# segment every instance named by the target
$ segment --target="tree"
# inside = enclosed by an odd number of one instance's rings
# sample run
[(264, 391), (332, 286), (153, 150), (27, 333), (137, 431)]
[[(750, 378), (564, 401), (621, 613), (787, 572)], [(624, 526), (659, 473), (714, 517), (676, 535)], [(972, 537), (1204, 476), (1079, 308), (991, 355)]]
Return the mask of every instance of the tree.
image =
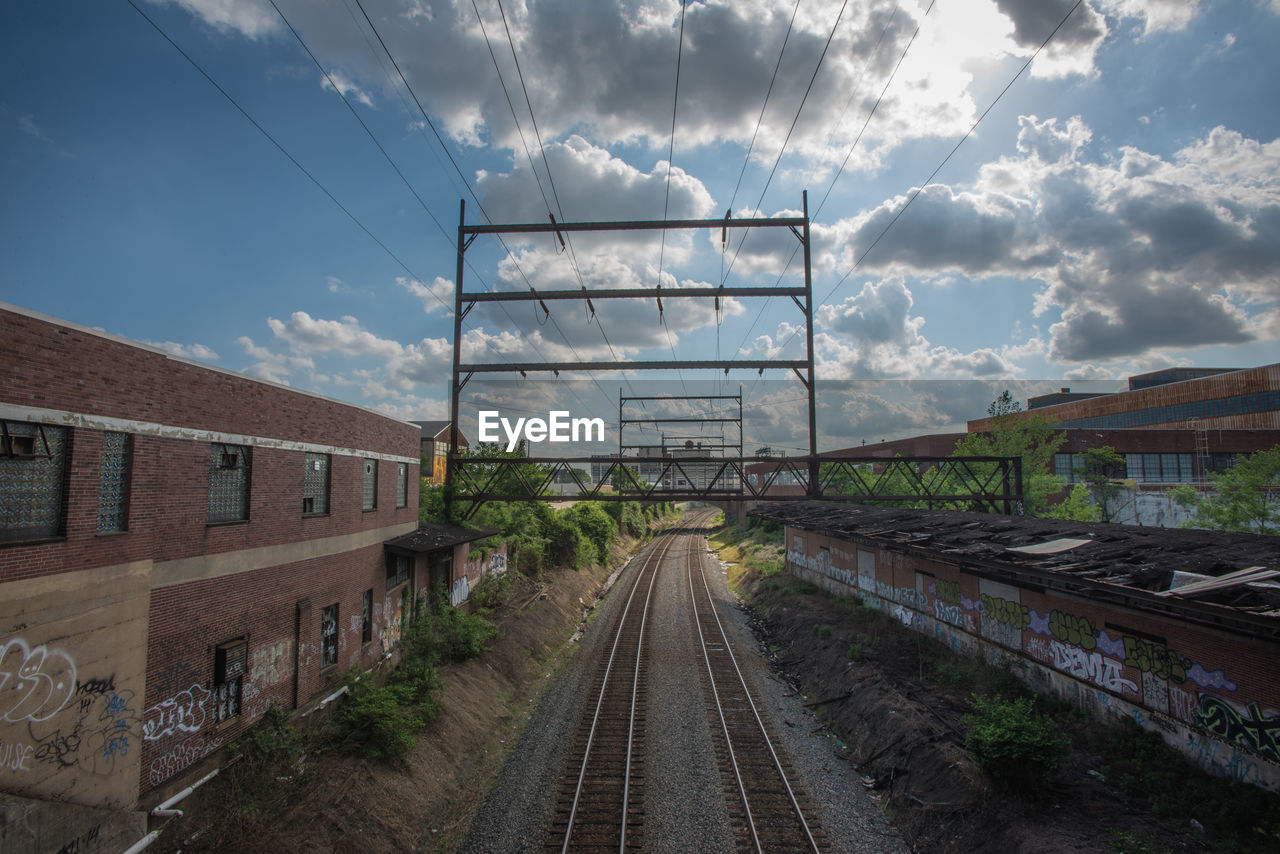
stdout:
[(1084, 483), (1076, 483), (1066, 498), (1059, 503), (1048, 507), (1044, 515), (1048, 518), (1059, 519), (1082, 522), (1095, 522), (1100, 521), (1099, 511), (1090, 498), (1089, 491)]
[(1112, 522), (1116, 507), (1115, 502), (1122, 488), (1114, 483), (1113, 478), (1119, 473), (1119, 467), (1125, 463), (1125, 457), (1116, 452), (1110, 445), (1087, 449), (1082, 453), (1083, 465), (1073, 471), (1082, 477), (1098, 511), (1102, 522)]
[(1225, 472), (1209, 474), (1214, 494), (1201, 498), (1191, 489), (1179, 488), (1173, 491), (1175, 500), (1196, 510), (1195, 518), (1182, 523), (1181, 527), (1192, 527), (1216, 530), (1249, 532), (1275, 535), (1280, 533), (1280, 445), (1237, 459)]
[(1023, 503), (1025, 516), (1043, 516), (1048, 508), (1048, 496), (1062, 487), (1062, 480), (1051, 473), (1053, 457), (1065, 441), (1065, 433), (1052, 431), (1047, 420), (1042, 415), (1020, 416), (1021, 407), (1007, 389), (987, 407), (992, 420), (990, 433), (968, 433), (957, 445), (952, 456), (997, 456), (1021, 458)]

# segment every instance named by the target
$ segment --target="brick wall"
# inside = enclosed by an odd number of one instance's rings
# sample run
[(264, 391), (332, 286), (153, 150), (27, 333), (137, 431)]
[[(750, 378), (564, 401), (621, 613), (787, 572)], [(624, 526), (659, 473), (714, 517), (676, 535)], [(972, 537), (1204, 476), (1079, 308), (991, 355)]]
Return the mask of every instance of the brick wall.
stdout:
[(1126, 605), (1053, 590), (989, 570), (978, 571), (956, 562), (909, 553), (863, 538), (838, 539), (788, 526), (786, 533), (788, 570), (838, 595), (855, 595), (913, 629), (934, 637), (956, 652), (1014, 661), (1019, 674), (1035, 688), (1061, 697), (1100, 717), (1128, 716), (1153, 731), (1213, 772), (1280, 791), (1280, 649), (1274, 641), (1196, 623)]
[[(0, 544), (0, 647), (10, 653), (0, 668), (43, 660), (61, 667), (80, 686), (66, 697), (13, 698), (28, 719), (0, 724), (0, 742), (21, 746), (18, 766), (0, 770), (0, 789), (21, 794), (124, 807), (238, 736), (274, 703), (290, 709), (334, 688), (343, 669), (372, 666), (398, 639), (405, 583), (387, 591), (382, 541), (417, 524), (419, 428), (353, 406), (194, 364), (80, 328), (0, 308), (0, 418), (60, 425), (69, 431), (63, 534), (48, 541)], [(218, 524), (207, 522), (212, 440), (251, 446), (248, 520)], [(105, 429), (131, 434), (126, 532), (101, 534), (96, 531)], [(248, 643), (239, 714), (218, 722), (214, 649), (235, 639)], [(329, 513), (303, 516), (303, 477), (306, 451), (330, 453)], [(321, 668), (321, 614), (329, 605), (338, 605), (337, 663)], [(363, 463), (366, 456), (378, 459), (376, 510), (363, 511)], [(61, 739), (87, 717), (112, 725), (98, 741)], [(395, 507), (399, 460), (407, 464), (407, 507)], [(362, 642), (363, 593), (372, 590), (371, 641)], [(101, 591), (118, 589), (127, 575), (134, 585), (107, 604)]]

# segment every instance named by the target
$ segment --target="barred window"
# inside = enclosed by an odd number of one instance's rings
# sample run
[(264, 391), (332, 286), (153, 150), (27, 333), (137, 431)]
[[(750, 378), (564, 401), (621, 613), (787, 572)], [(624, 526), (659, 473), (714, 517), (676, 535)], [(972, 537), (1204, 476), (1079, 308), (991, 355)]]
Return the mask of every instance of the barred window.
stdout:
[(376, 510), (377, 498), (377, 473), (378, 461), (374, 459), (364, 459), (363, 464), (363, 510)]
[(401, 554), (386, 553), (386, 588), (389, 592), (395, 587), (408, 581), (412, 560), (410, 556)]
[(220, 645), (215, 650), (214, 685), (215, 707), (215, 720), (220, 722), (241, 714), (243, 678), (248, 670), (247, 640), (240, 638)]
[(207, 519), (208, 523), (216, 523), (247, 520), (249, 516), (249, 502), (251, 471), (251, 450), (245, 446), (214, 443), (210, 447), (210, 468)]
[(131, 454), (130, 435), (118, 432), (105, 432), (102, 453), (97, 532), (116, 532), (126, 530), (129, 475)]
[(45, 539), (61, 535), (63, 530), (67, 464), (70, 448), (69, 434), (66, 428), (22, 422), (0, 420), (0, 542), (10, 542)]
[(329, 513), (330, 469), (330, 458), (329, 454), (313, 453), (306, 453), (303, 483), (303, 515), (324, 515)]
[(408, 465), (405, 463), (398, 463), (397, 472), (397, 481), (396, 508), (402, 508), (407, 506), (408, 482)]

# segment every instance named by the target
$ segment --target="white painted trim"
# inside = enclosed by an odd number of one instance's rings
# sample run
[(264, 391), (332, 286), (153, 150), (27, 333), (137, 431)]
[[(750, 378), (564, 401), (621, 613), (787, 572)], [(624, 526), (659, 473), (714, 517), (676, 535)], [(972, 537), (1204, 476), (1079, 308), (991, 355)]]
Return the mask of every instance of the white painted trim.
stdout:
[(154, 353), (174, 361), (285, 391), (348, 407), (404, 425), (415, 426), (412, 421), (396, 418), (363, 406), (269, 380), (251, 376), (240, 372), (172, 354), (158, 347), (108, 333), (101, 329), (84, 326), (1, 301), (0, 311), (6, 311), (56, 326), (95, 336), (119, 344)]
[(417, 463), (421, 458), (268, 437), (261, 437), (169, 425), (83, 413), (79, 413), (0, 402), (0, 418), (69, 427), (121, 432), (196, 442), (224, 443), (264, 448), (376, 459), (400, 463)]

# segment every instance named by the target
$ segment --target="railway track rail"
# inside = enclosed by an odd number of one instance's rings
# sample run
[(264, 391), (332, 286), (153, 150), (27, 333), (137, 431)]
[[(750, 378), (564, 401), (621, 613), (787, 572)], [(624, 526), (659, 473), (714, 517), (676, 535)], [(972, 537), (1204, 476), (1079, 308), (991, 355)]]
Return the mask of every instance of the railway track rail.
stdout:
[(663, 534), (650, 545), (623, 607), (608, 654), (602, 660), (595, 679), (594, 703), (580, 721), (575, 736), (568, 770), (562, 779), (556, 810), (546, 842), (547, 851), (613, 851), (638, 850), (643, 847), (644, 757), (647, 681), (646, 632), (653, 589), (663, 563), (677, 539), (690, 537), (678, 529)]
[(774, 746), (775, 741), (754, 702), (715, 607), (703, 568), (704, 549), (688, 548), (687, 573), (711, 701), (712, 726), (722, 735), (717, 750), (720, 760), (722, 780), (732, 820), (739, 835), (737, 842), (741, 850), (760, 852), (818, 852), (825, 841), (813, 804), (792, 780), (790, 765), (782, 760)]

